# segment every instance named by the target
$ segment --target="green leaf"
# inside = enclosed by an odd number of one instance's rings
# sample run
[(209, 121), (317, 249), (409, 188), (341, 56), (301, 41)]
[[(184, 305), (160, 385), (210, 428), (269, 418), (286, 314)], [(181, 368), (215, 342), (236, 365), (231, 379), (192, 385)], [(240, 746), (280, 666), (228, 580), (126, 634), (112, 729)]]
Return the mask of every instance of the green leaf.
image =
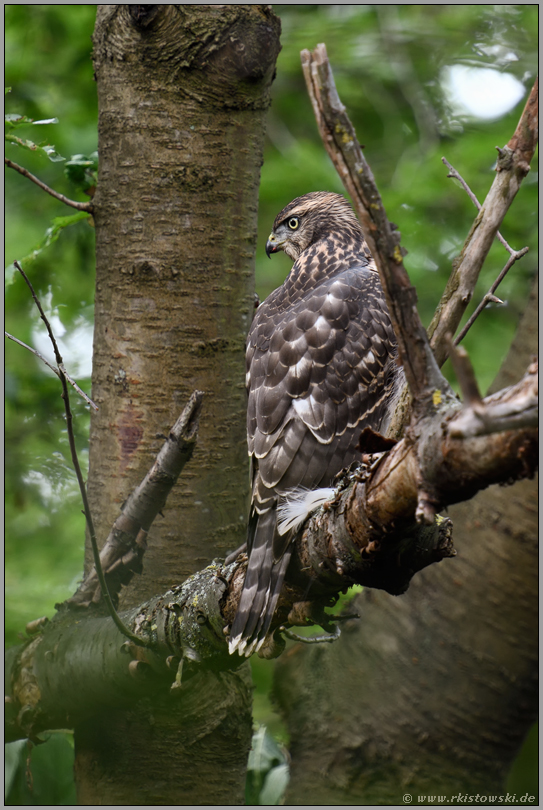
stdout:
[(19, 127), (25, 125), (35, 125), (54, 124), (59, 123), (59, 119), (55, 118), (36, 120), (31, 119), (24, 115), (16, 114), (5, 114), (5, 124), (12, 128)]
[(5, 87), (5, 95), (6, 95), (11, 92), (12, 92), (12, 88), (10, 87)]
[(66, 162), (64, 171), (67, 178), (73, 183), (84, 191), (86, 191), (97, 184), (98, 160), (98, 153), (94, 152), (89, 156), (80, 154), (74, 155)]
[[(278, 804), (282, 796), (288, 780), (288, 767), (284, 753), (267, 730), (266, 726), (260, 725), (253, 734), (252, 743), (247, 766), (246, 805)], [(265, 792), (265, 802), (262, 797)], [(269, 777), (274, 771), (278, 772)]]
[(7, 798), (15, 779), (19, 765), (24, 755), (27, 744), (27, 740), (17, 740), (17, 741), (5, 744), (5, 798)]
[[(90, 219), (90, 215), (86, 212), (77, 212), (75, 214), (63, 217), (56, 217), (52, 220), (52, 224), (46, 231), (44, 236), (31, 252), (18, 261), (26, 268), (28, 264), (33, 262), (44, 250), (57, 240), (62, 230), (83, 220)], [(5, 268), (5, 282), (6, 286), (12, 284), (16, 270), (14, 263)]]
[[(10, 774), (11, 779), (5, 802), (6, 806), (23, 805), (32, 805), (75, 806), (75, 787), (73, 775), (73, 766), (74, 758), (73, 747), (69, 740), (70, 735), (63, 732), (49, 733), (46, 743), (35, 746), (29, 745), (26, 740), (18, 743), (11, 743), (6, 748), (10, 747)], [(26, 773), (29, 766), (27, 761), (31, 752), (31, 761), (32, 785), (28, 784)]]
[(37, 144), (30, 140), (20, 138), (12, 132), (23, 126), (33, 126), (59, 123), (57, 118), (34, 120), (24, 115), (16, 114), (5, 114), (5, 140), (25, 149), (43, 154), (46, 157), (53, 162), (63, 161), (64, 159), (57, 151), (53, 145), (45, 143)]
[(44, 145), (42, 146), (38, 146), (38, 151), (43, 151), (49, 159), (53, 162), (61, 162), (65, 160), (63, 156), (59, 154), (54, 146), (50, 145)]
[(6, 131), (5, 136), (5, 140), (27, 150), (43, 154), (46, 157), (53, 162), (65, 161), (65, 158), (58, 153), (53, 145), (47, 144), (37, 144), (29, 140), (24, 140)]

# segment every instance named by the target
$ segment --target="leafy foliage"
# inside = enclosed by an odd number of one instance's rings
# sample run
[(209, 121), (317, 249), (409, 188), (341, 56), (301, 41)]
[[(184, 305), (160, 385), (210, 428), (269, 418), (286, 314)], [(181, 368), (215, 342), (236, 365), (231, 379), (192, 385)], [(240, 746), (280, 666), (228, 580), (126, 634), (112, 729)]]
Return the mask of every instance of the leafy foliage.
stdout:
[(80, 154), (74, 155), (66, 162), (65, 169), (65, 174), (71, 182), (85, 193), (92, 196), (97, 183), (98, 173), (98, 154), (95, 150), (90, 156)]
[(76, 802), (75, 787), (73, 779), (73, 763), (74, 759), (73, 736), (62, 732), (47, 734), (41, 744), (35, 745), (29, 741), (18, 741), (6, 745), (5, 768), (5, 802), (6, 806), (17, 805), (63, 805), (74, 806)]
[[(54, 242), (57, 240), (61, 232), (66, 228), (83, 220), (90, 220), (90, 214), (83, 212), (78, 212), (71, 215), (53, 218), (51, 226), (47, 228), (43, 237), (30, 253), (19, 260), (19, 262), (26, 270), (29, 264), (36, 260), (40, 254)], [(11, 264), (6, 268), (5, 275), (5, 280), (6, 284), (10, 284), (14, 282), (16, 270), (15, 265)]]
[(53, 118), (35, 121), (24, 115), (14, 114), (5, 114), (5, 141), (19, 146), (24, 149), (43, 155), (53, 162), (57, 162), (66, 160), (56, 150), (54, 146), (45, 143), (37, 144), (27, 139), (24, 140), (13, 133), (21, 127), (31, 125), (35, 126), (40, 125), (57, 124), (59, 119)]

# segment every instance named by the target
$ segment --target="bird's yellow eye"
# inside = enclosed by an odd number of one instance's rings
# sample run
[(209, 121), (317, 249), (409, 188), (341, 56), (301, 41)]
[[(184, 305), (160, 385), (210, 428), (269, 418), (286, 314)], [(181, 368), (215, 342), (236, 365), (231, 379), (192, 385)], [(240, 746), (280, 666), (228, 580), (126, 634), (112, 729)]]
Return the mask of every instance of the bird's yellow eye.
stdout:
[(288, 227), (292, 230), (296, 230), (299, 226), (299, 219), (296, 217), (291, 217), (288, 221)]

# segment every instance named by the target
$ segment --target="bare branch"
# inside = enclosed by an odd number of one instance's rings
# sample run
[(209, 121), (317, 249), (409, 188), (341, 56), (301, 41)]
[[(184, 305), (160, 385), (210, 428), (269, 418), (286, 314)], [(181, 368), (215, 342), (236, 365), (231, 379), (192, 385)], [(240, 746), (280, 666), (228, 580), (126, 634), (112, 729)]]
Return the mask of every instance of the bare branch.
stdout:
[[(506, 264), (489, 290), (485, 295), (476, 309), (454, 341), (454, 345), (458, 345), (463, 339), (475, 321), (490, 302), (499, 303), (504, 303), (494, 295), (494, 293), (503, 280), (513, 264), (521, 258), (528, 252), (529, 248), (525, 247), (518, 252), (509, 245), (500, 232), (497, 232), (497, 238), (510, 254), (511, 258)], [(467, 183), (453, 166), (443, 156), (442, 161), (450, 171), (447, 176), (458, 180), (474, 203), (478, 211), (481, 209), (481, 205), (473, 192)]]
[(324, 44), (319, 44), (313, 52), (301, 51), (302, 67), (322, 140), (351, 198), (379, 272), (397, 339), (399, 354), (409, 388), (413, 396), (414, 409), (422, 412), (433, 400), (435, 390), (440, 389), (444, 396), (451, 389), (439, 371), (416, 308), (416, 290), (411, 285), (402, 260), (402, 251), (399, 244), (399, 235), (390, 224), (370, 168), (364, 157), (353, 126), (338, 95)]
[(62, 364), (63, 360), (47, 317), (29, 279), (23, 270), (19, 262), (15, 260), (14, 265), (23, 278), (29, 289), (40, 314), (40, 316), (46, 327), (53, 349), (58, 367)]
[(483, 401), (472, 403), (450, 422), (448, 428), (448, 433), (451, 438), (464, 439), (472, 437), (488, 435), (493, 433), (531, 428), (538, 429), (538, 364), (535, 360), (519, 385), (500, 392), (499, 397), (490, 397)]
[(48, 367), (60, 378), (60, 373), (57, 367), (52, 364), (39, 352), (33, 348), (29, 346), (22, 341), (16, 338), (6, 331), (5, 332), (5, 336), (19, 345), (23, 347), (32, 353), (37, 357)]
[(56, 199), (77, 210), (92, 213), (94, 209), (92, 203), (88, 202), (78, 202), (70, 199), (49, 187), (26, 169), (15, 163), (9, 159), (5, 157), (5, 165), (15, 170), (33, 182)]
[[(116, 593), (121, 583), (126, 584), (135, 572), (141, 569), (141, 561), (146, 548), (146, 536), (156, 516), (160, 513), (185, 464), (190, 460), (197, 440), (198, 423), (204, 396), (202, 391), (194, 391), (147, 474), (125, 502), (120, 515), (116, 520), (100, 553), (100, 563), (109, 580), (115, 580), (111, 590)], [(88, 575), (75, 593), (66, 603), (70, 607), (85, 607), (99, 600), (101, 585), (95, 568)]]
[[(5, 336), (19, 345), (23, 347), (32, 353), (37, 357), (59, 377), (61, 376), (58, 368), (53, 365), (39, 352), (13, 336), (9, 333), (5, 331)], [(64, 373), (67, 380), (81, 397), (95, 410), (97, 411), (98, 407), (85, 393), (64, 369)]]
[(502, 149), (498, 148), (499, 155), (496, 168), (497, 174), (490, 190), (473, 224), (428, 330), (437, 363), (441, 366), (447, 357), (446, 337), (449, 333), (454, 334), (471, 299), (483, 263), (501, 224), (524, 178), (528, 173), (536, 145), (538, 130), (537, 104), (538, 84), (536, 80), (514, 135), (507, 146)]
[(464, 402), (470, 406), (477, 407), (482, 405), (482, 400), (474, 370), (469, 358), (467, 351), (462, 347), (455, 347), (450, 336), (448, 337), (450, 358), (455, 373), (460, 386)]
[[(529, 251), (529, 247), (525, 247), (519, 251), (512, 251), (511, 257), (502, 270), (494, 282), (460, 332), (456, 337), (454, 341), (454, 345), (458, 345), (463, 339), (471, 327), (483, 310), (490, 302), (497, 303), (504, 303), (498, 298), (494, 294), (496, 290), (501, 283), (512, 266), (517, 261)], [(507, 244), (505, 243), (508, 249), (511, 250)]]
[[(445, 157), (442, 157), (442, 161), (449, 170), (447, 177), (458, 180), (474, 204), (478, 211), (481, 209), (481, 205), (476, 196), (467, 183), (459, 173), (448, 161)], [(498, 230), (497, 238), (510, 254), (513, 255), (517, 253), (507, 242)], [(524, 249), (526, 252), (527, 248)]]
[[(430, 417), (424, 431), (414, 444), (402, 439), (387, 455), (368, 485), (365, 497), (366, 518), (371, 524), (385, 527), (394, 521), (412, 515), (421, 478), (430, 491), (437, 509), (471, 498), (477, 491), (490, 485), (533, 475), (537, 461), (537, 430), (533, 428), (516, 429), (460, 440), (452, 435), (458, 424), (462, 423), (464, 410), (455, 409), (444, 419), (439, 416)], [(506, 410), (510, 413), (515, 409), (519, 412), (527, 406), (531, 411), (534, 380), (533, 371), (531, 366), (524, 378), (516, 385), (482, 401), (482, 409), (492, 406), (495, 415), (499, 410), (499, 405), (507, 402)]]
[(13, 262), (27, 284), (45, 325), (52, 344), (58, 367), (59, 376), (62, 386), (62, 395), (65, 411), (68, 437), (72, 461), (84, 507), (84, 513), (89, 531), (95, 564), (97, 569), (98, 577), (110, 615), (118, 629), (128, 638), (137, 644), (145, 646), (146, 642), (131, 632), (122, 621), (116, 611), (110, 596), (101, 566), (94, 525), (87, 497), (86, 489), (75, 445), (75, 438), (73, 428), (73, 418), (69, 402), (69, 395), (66, 374), (60, 352), (50, 324), (31, 283), (19, 263)]

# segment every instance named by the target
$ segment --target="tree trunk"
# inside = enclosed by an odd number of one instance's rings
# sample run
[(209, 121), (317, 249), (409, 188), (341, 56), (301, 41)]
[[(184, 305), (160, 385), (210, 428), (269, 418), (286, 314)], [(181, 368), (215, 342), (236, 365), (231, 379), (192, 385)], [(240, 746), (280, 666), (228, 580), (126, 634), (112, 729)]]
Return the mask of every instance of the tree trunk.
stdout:
[[(98, 88), (100, 173), (95, 202), (97, 266), (93, 380), (93, 398), (100, 410), (92, 416), (88, 492), (99, 539), (104, 540), (125, 499), (145, 473), (162, 441), (156, 435), (167, 433), (195, 388), (206, 392), (196, 452), (170, 497), (163, 517), (156, 520), (150, 532), (142, 572), (121, 592), (121, 608), (130, 608), (176, 583), (243, 542), (246, 516), (247, 462), (245, 431), (244, 343), (253, 308), (257, 202), (265, 117), (279, 43), (279, 22), (267, 6), (99, 5), (94, 40), (94, 64)], [(234, 674), (195, 676), (176, 701), (168, 694), (137, 704), (132, 711), (109, 713), (76, 728), (76, 772), (80, 804), (242, 804), (245, 762), (251, 735), (250, 687), (246, 670)]]
[[(537, 711), (537, 482), (524, 479), (508, 489), (494, 485), (468, 502), (450, 509), (459, 556), (418, 574), (405, 596), (393, 597), (379, 591), (365, 590), (355, 601), (361, 620), (348, 622), (338, 643), (316, 647), (293, 646), (277, 663), (275, 692), (291, 731), (291, 780), (286, 800), (287, 804), (403, 804), (403, 794), (410, 794), (416, 804), (419, 796), (502, 793), (506, 776)], [(535, 287), (515, 340), (493, 388), (497, 390), (512, 382), (519, 370), (525, 368), (537, 346), (537, 295)]]

